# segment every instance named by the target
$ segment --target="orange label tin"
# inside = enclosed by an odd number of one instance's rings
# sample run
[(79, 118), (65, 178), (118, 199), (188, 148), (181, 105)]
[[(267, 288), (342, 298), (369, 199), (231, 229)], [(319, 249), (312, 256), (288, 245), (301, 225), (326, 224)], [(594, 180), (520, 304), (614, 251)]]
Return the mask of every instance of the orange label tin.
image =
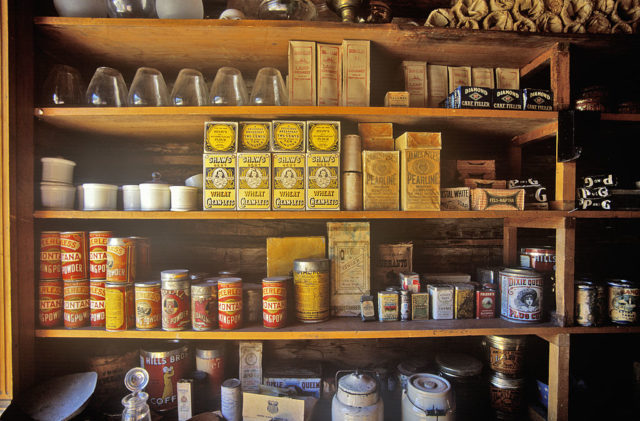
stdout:
[(236, 329), (242, 326), (243, 298), (242, 278), (222, 278), (218, 280), (218, 317), (220, 329), (227, 330)]
[(134, 327), (135, 323), (134, 298), (133, 284), (125, 284), (114, 282), (105, 282), (105, 327), (107, 331), (123, 331), (128, 329)]
[(98, 279), (104, 280), (106, 277), (106, 266), (107, 262), (106, 253), (107, 241), (112, 235), (111, 231), (93, 231), (89, 233), (89, 260), (90, 278), (91, 280)]
[(135, 300), (136, 328), (142, 330), (147, 330), (160, 327), (161, 323), (161, 291), (160, 282), (156, 281), (151, 281), (147, 282), (139, 282), (135, 284)]
[(267, 328), (280, 328), (286, 326), (287, 302), (287, 285), (290, 279), (289, 277), (269, 277), (262, 280), (263, 312), (263, 326)]
[(136, 265), (135, 267), (136, 257), (135, 240), (128, 238), (109, 238), (107, 243), (106, 254), (107, 261), (106, 272), (106, 280), (110, 282), (129, 283), (134, 281), (136, 272)]
[(63, 310), (63, 282), (60, 280), (41, 280), (39, 283), (39, 319), (41, 327), (56, 327), (61, 323)]
[(81, 280), (85, 280), (89, 279), (88, 266), (87, 239), (86, 232), (82, 231), (73, 231), (71, 232), (64, 232), (60, 233), (61, 267), (62, 278), (64, 281)]
[(88, 326), (90, 319), (90, 293), (88, 280), (64, 280), (64, 306), (63, 316), (65, 328), (76, 328)]
[(61, 269), (60, 231), (42, 231), (40, 237), (40, 280), (58, 280), (62, 278)]
[(93, 327), (105, 327), (105, 280), (90, 280), (90, 325)]

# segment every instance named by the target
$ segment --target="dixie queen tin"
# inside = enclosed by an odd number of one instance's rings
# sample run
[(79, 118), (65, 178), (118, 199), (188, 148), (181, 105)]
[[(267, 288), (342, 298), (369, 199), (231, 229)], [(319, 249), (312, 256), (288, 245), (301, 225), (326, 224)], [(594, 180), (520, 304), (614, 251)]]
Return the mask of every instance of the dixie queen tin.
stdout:
[(521, 269), (507, 268), (499, 272), (499, 282), (501, 302), (501, 318), (514, 322), (531, 323), (542, 322), (544, 275), (533, 270)]

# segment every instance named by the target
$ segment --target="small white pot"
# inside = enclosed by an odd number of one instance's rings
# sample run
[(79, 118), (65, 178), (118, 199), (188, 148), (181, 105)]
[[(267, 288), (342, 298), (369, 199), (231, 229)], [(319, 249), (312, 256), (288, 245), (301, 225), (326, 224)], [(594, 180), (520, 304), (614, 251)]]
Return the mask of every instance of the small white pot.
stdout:
[(196, 187), (184, 186), (170, 186), (171, 196), (171, 211), (187, 211), (196, 210), (197, 202), (197, 197), (198, 190)]
[(204, 174), (201, 173), (193, 175), (185, 180), (185, 185), (188, 186), (195, 187), (202, 190), (203, 188), (203, 175)]
[(115, 185), (106, 184), (86, 183), (83, 184), (84, 196), (84, 210), (87, 211), (110, 210), (117, 210), (117, 193), (118, 187)]
[(78, 210), (84, 210), (84, 190), (82, 185), (77, 185), (76, 188), (76, 202), (77, 206), (76, 206)]
[(141, 207), (140, 194), (140, 189), (139, 185), (122, 185), (123, 199), (123, 207), (125, 211), (139, 211)]
[(168, 184), (144, 183), (139, 184), (140, 194), (140, 209), (143, 211), (160, 211), (169, 210), (171, 205), (171, 193)]
[(47, 209), (70, 210), (74, 209), (74, 202), (76, 189), (74, 185), (46, 182), (42, 182), (40, 185), (42, 206)]
[(49, 157), (41, 157), (42, 167), (42, 182), (50, 182), (72, 184), (73, 180), (73, 171), (76, 164), (75, 162), (61, 158)]
[(105, 0), (54, 0), (54, 5), (58, 14), (63, 17), (84, 17), (103, 18), (107, 17), (107, 12)]
[(160, 19), (203, 19), (204, 15), (203, 0), (156, 0), (156, 10), (157, 14)]

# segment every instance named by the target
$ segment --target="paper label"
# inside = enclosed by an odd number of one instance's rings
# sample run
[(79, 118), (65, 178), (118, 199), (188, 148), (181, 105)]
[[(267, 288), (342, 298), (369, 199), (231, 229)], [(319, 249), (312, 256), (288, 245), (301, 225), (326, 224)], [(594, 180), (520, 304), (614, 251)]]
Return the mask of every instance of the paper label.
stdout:
[(203, 154), (204, 176), (203, 209), (208, 210), (236, 210), (236, 154)]

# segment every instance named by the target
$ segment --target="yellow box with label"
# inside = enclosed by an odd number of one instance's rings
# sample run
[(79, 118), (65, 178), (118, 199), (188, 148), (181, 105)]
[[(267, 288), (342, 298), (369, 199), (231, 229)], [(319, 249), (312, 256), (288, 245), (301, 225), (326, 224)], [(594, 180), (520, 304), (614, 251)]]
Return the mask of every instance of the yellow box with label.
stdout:
[(237, 152), (238, 136), (238, 122), (209, 121), (204, 123), (204, 153), (233, 153)]
[(274, 120), (272, 123), (272, 131), (271, 152), (305, 152), (306, 140), (306, 128), (307, 126), (305, 121), (292, 121)]
[(281, 153), (272, 155), (272, 172), (273, 176), (272, 183), (272, 206), (273, 210), (305, 210), (305, 154), (301, 153)]
[(235, 210), (237, 205), (236, 200), (236, 154), (203, 154), (203, 210)]
[(237, 190), (238, 210), (271, 210), (271, 153), (237, 153)]
[(340, 210), (340, 153), (309, 153), (306, 155), (307, 167), (306, 193), (307, 201), (306, 210)]
[(239, 123), (239, 151), (260, 151), (267, 152), (270, 150), (270, 146), (272, 133), (272, 122), (248, 121), (243, 121)]
[(339, 121), (307, 121), (307, 152), (340, 152), (341, 129)]

